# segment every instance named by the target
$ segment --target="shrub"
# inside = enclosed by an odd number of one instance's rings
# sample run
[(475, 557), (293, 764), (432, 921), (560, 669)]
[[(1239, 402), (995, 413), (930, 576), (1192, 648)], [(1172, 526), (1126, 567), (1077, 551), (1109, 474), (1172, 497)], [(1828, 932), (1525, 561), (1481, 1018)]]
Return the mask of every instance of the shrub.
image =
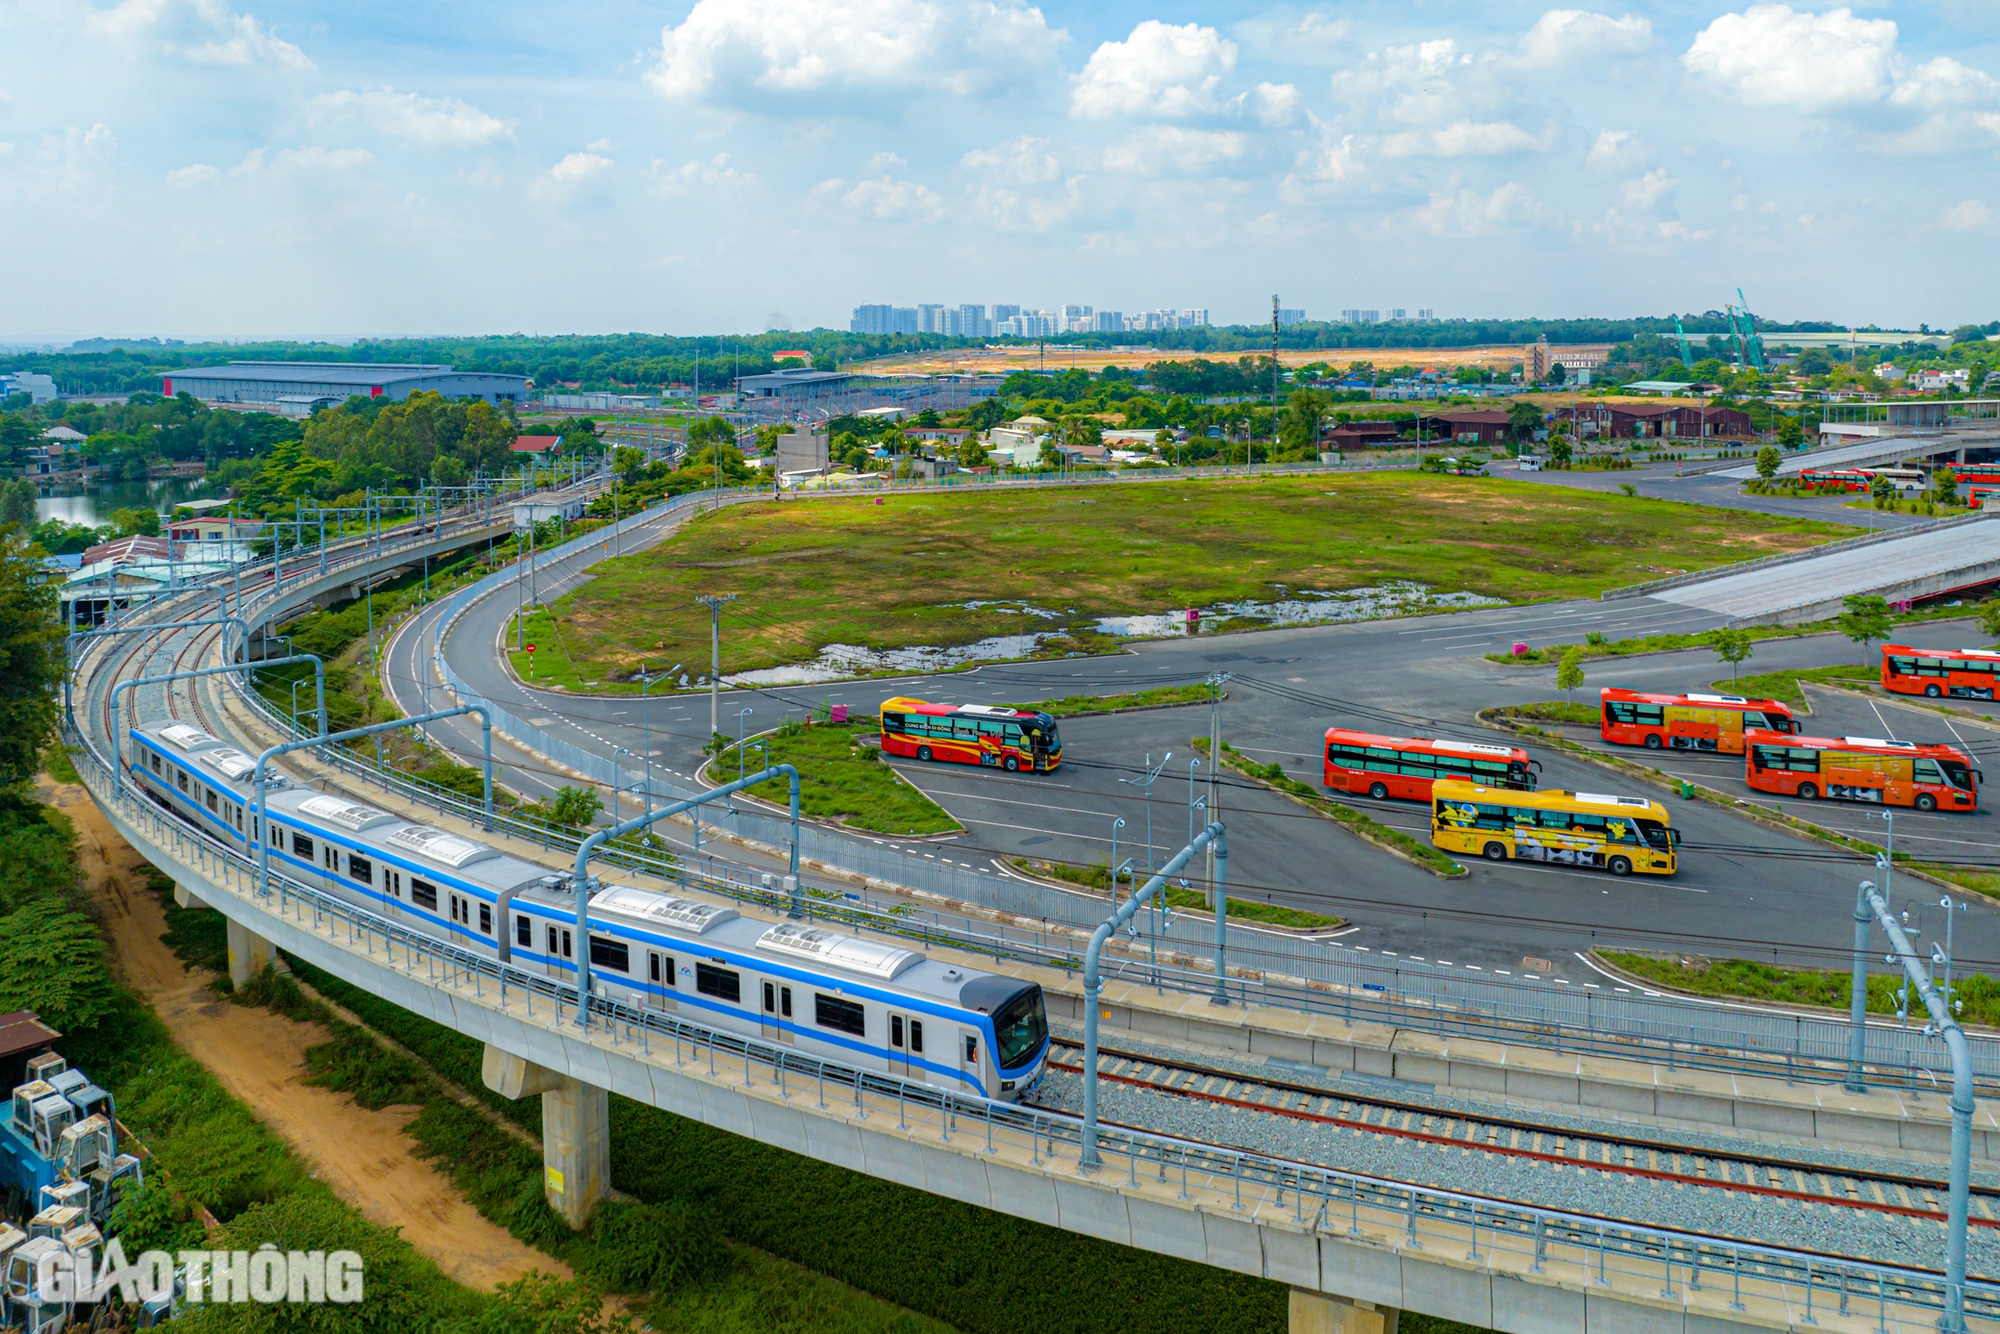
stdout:
[(596, 1249), (591, 1261), (593, 1275), (613, 1291), (667, 1293), (710, 1282), (726, 1273), (733, 1259), (713, 1222), (699, 1209), (678, 1200), (656, 1205), (611, 1200), (598, 1205), (590, 1226)]

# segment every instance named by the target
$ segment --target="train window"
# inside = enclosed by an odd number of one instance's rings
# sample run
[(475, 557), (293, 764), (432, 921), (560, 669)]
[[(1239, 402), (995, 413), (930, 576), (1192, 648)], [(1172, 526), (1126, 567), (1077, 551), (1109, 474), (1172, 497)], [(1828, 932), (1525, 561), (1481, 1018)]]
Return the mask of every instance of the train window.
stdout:
[(909, 1022), (909, 1049), (914, 1054), (920, 1054), (924, 1051), (923, 1040), (923, 1026), (921, 1021), (913, 1018)]
[(429, 883), (413, 876), (410, 882), (411, 901), (416, 906), (431, 910), (438, 906), (437, 889)]
[(369, 859), (349, 854), (348, 861), (347, 875), (357, 881), (372, 884), (372, 863)]
[(671, 956), (663, 956), (655, 952), (649, 952), (649, 978), (653, 982), (669, 988), (676, 986), (675, 977), (674, 962)]
[(314, 855), (314, 844), (311, 838), (301, 833), (293, 832), (291, 836), (291, 847), (294, 855), (303, 859), (310, 860)]
[(630, 973), (629, 947), (625, 942), (591, 934), (589, 938), (590, 961), (593, 965)]
[(162, 762), (160, 756), (156, 753), (149, 754), (150, 766), (152, 770), (156, 775), (162, 773)]
[(481, 935), (492, 935), (492, 906), (482, 902), (479, 906), (479, 923), (478, 929)]
[[(815, 1021), (817, 1025), (858, 1036), (865, 1036), (865, 1011), (862, 1004), (822, 993), (815, 993)], [(894, 1023), (900, 1025), (900, 1017), (892, 1017)]]
[(188, 791), (188, 779), (185, 771), (178, 768), (175, 770), (178, 789), (184, 793)]
[(763, 1005), (764, 1011), (769, 1014), (775, 1011), (776, 1007), (775, 989), (773, 984), (769, 982), (762, 983)]
[(328, 870), (337, 870), (339, 853), (335, 846), (328, 844), (323, 847), (323, 859), (325, 866)]
[(890, 1020), (890, 1040), (893, 1047), (900, 1049), (905, 1046), (904, 1025), (904, 1018), (899, 1015), (891, 1015)]
[[(569, 930), (565, 929), (560, 932), (560, 957), (568, 958), (572, 957), (572, 936)], [(558, 929), (553, 926), (547, 927), (548, 953), (551, 958), (556, 957), (558, 952)]]
[(791, 987), (780, 987), (780, 1013), (782, 1017), (789, 1018), (793, 1016), (792, 993)]
[(516, 922), (516, 944), (523, 948), (531, 948), (533, 939), (530, 919), (524, 915), (517, 915)]
[(967, 1064), (977, 1063), (977, 1037), (972, 1035), (965, 1035), (964, 1040), (965, 1053), (964, 1058)]
[(696, 967), (698, 992), (733, 1002), (740, 1002), (741, 997), (740, 974), (732, 970), (716, 967), (706, 963), (698, 963)]
[(390, 868), (386, 873), (387, 886), (393, 896), (400, 898), (402, 894), (401, 872)]
[(216, 812), (218, 808), (217, 795), (214, 789), (210, 788), (205, 790), (205, 803), (208, 809), (212, 812)]

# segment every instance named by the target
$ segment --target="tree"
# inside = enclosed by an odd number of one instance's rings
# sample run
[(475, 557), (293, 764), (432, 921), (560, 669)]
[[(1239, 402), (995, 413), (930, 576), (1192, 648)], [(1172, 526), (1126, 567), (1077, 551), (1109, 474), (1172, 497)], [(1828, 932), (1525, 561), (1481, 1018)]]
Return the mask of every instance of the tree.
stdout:
[(1947, 505), (1956, 504), (1958, 497), (1957, 493), (1958, 481), (1957, 476), (1950, 467), (1941, 467), (1933, 474), (1933, 497), (1936, 503)]
[(988, 451), (986, 445), (975, 436), (969, 436), (956, 447), (955, 459), (961, 467), (968, 468), (987, 466), (988, 460)]
[(1538, 404), (1517, 399), (1508, 406), (1508, 431), (1515, 439), (1524, 441), (1531, 439), (1534, 431), (1541, 428), (1545, 419), (1543, 411)]
[(2000, 639), (2000, 596), (1992, 596), (1982, 603), (1977, 613), (1977, 623), (1982, 633), (1991, 639)]
[(139, 535), (148, 536), (159, 536), (162, 530), (159, 514), (151, 507), (142, 507), (112, 509), (108, 517), (120, 537)]
[(1559, 385), (1566, 382), (1568, 372), (1563, 363), (1558, 361), (1551, 363), (1545, 376), (1545, 382), (1554, 385)]
[(1568, 466), (1573, 460), (1573, 447), (1568, 436), (1560, 434), (1550, 436), (1549, 444), (1550, 456), (1554, 462), (1560, 466)]
[(1747, 631), (1739, 628), (1723, 628), (1713, 632), (1712, 645), (1719, 658), (1731, 666), (1733, 684), (1736, 679), (1738, 665), (1752, 657), (1754, 640)]
[(638, 481), (646, 466), (647, 460), (642, 450), (629, 446), (618, 446), (613, 452), (613, 467), (626, 485), (633, 485)]
[(580, 831), (588, 827), (603, 809), (602, 799), (594, 789), (565, 785), (550, 798), (543, 801), (529, 804), (523, 808), (524, 812), (549, 824), (574, 831)]
[(1776, 437), (1778, 445), (1785, 449), (1798, 449), (1803, 442), (1804, 432), (1803, 425), (1797, 417), (1785, 416), (1778, 421), (1776, 428)]
[(24, 476), (7, 483), (0, 490), (0, 526), (13, 526), (25, 532), (33, 528), (36, 520), (37, 491), (34, 482)]
[(1574, 691), (1586, 684), (1582, 656), (1582, 646), (1572, 645), (1566, 649), (1559, 660), (1555, 683), (1557, 688), (1566, 691), (1573, 703)]
[(1298, 388), (1290, 394), (1280, 435), (1286, 447), (1311, 452), (1316, 451), (1321, 430), (1332, 410), (1332, 397), (1325, 390)]
[(102, 956), (102, 940), (89, 917), (50, 897), (0, 918), (0, 1004), (7, 1011), (30, 1009), (66, 1032), (92, 1027), (118, 1007)]
[(58, 695), (63, 673), (60, 623), (57, 616), (56, 586), (46, 578), (40, 559), (23, 535), (0, 533), (0, 785), (9, 786), (29, 780), (38, 770), (38, 753), (54, 732), (58, 717)]
[(1885, 475), (1876, 475), (1870, 484), (1870, 493), (1876, 507), (1881, 508), (1885, 507), (1895, 499), (1896, 489), (1894, 482)]
[(1843, 599), (1843, 611), (1836, 620), (1841, 632), (1854, 642), (1863, 646), (1866, 666), (1866, 647), (1869, 643), (1886, 638), (1891, 626), (1891, 614), (1886, 600), (1881, 595), (1849, 595)]
[(1767, 482), (1774, 478), (1782, 462), (1782, 455), (1776, 447), (1767, 445), (1761, 448), (1755, 457), (1755, 467), (1759, 477)]

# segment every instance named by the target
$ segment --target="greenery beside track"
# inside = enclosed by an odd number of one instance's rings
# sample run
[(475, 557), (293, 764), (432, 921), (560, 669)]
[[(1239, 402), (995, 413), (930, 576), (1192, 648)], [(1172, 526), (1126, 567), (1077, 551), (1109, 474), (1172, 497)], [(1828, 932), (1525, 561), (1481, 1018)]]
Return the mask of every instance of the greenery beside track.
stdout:
[[(1639, 979), (1697, 995), (1819, 1007), (1847, 1012), (1853, 996), (1851, 970), (1785, 967), (1752, 960), (1599, 949), (1596, 953), (1604, 962)], [(2000, 981), (1982, 974), (1955, 974), (1952, 991), (1965, 1007), (1959, 1017), (1966, 1023), (2000, 1025)], [(1867, 1010), (1879, 1014), (1895, 1014), (1903, 980), (1900, 974), (1870, 973), (1867, 982)], [(1911, 997), (1912, 1016), (1920, 1014), (1922, 1005)]]
[[(1232, 919), (1263, 922), (1303, 930), (1329, 930), (1343, 925), (1345, 919), (1280, 905), (1230, 897), (1227, 901), (1227, 914)], [(1102, 858), (1087, 866), (1023, 857), (1010, 859), (1013, 866), (1026, 873), (1104, 892), (1108, 896), (1111, 889), (1109, 860)], [(1170, 885), (1164, 890), (1165, 903), (1170, 907), (1212, 912), (1212, 908), (1203, 892)], [(1126, 895), (1144, 882), (1144, 874), (1125, 888)]]
[[(613, 1186), (654, 1208), (678, 1204), (707, 1211), (722, 1233), (974, 1334), (1011, 1334), (1027, 1328), (1042, 1334), (1174, 1334), (1196, 1327), (1208, 1334), (1271, 1334), (1286, 1327), (1287, 1288), (1277, 1284), (1088, 1238), (959, 1203), (792, 1153), (614, 1095), (611, 1100)], [(299, 975), (456, 1086), (528, 1130), (539, 1131), (540, 1108), (533, 1098), (510, 1103), (482, 1086), (480, 1043), (296, 962)], [(821, 1326), (804, 1321), (789, 1327), (774, 1323), (760, 1328), (816, 1330)]]
[[(917, 836), (962, 831), (963, 827), (946, 811), (898, 774), (883, 758), (875, 739), (880, 735), (879, 719), (871, 715), (852, 717), (844, 725), (790, 719), (772, 732), (746, 742), (745, 770), (752, 771), (768, 763), (791, 763), (800, 773), (800, 814), (814, 819), (836, 821), (852, 829), (899, 836)], [(716, 739), (709, 749), (718, 756), (708, 772), (715, 782), (731, 781), (739, 767), (737, 745)], [(789, 782), (781, 776), (749, 789), (752, 794), (779, 807), (789, 807)], [(1033, 782), (1028, 775), (1007, 775), (1016, 782)]]

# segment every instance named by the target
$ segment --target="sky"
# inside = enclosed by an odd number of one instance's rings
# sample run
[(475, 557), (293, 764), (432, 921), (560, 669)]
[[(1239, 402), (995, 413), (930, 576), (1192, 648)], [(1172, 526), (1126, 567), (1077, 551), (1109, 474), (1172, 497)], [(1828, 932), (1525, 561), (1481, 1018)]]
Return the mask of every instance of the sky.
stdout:
[(1942, 327), (2000, 316), (2000, 7), (1989, 0), (1923, 0), (1819, 8), (1737, 0), (1651, 0), (1584, 9), (1508, 0), (1402, 0), (1321, 6), (987, 0), (589, 0), (439, 4), (429, 0), (0, 0), (0, 338), (336, 336), (461, 333), (736, 332), (846, 325), (858, 302), (1206, 308), (1217, 323), (1268, 320), (1271, 294), (1319, 319), (1349, 308), (1433, 308), (1441, 318), (1612, 316), (1720, 309), (1740, 285), (1760, 317)]

